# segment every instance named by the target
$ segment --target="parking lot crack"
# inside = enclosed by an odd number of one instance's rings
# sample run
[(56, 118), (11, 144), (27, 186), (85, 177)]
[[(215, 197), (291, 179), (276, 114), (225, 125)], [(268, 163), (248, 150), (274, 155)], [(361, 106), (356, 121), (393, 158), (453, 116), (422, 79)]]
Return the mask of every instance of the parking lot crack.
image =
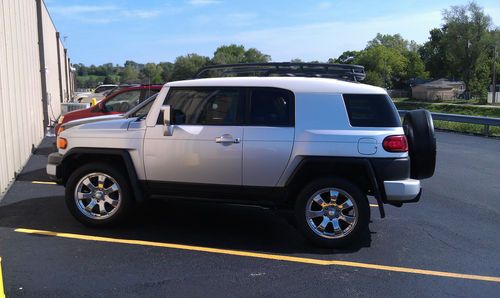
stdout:
[[(466, 250), (462, 247), (457, 247), (442, 239), (433, 235), (432, 232), (429, 231), (422, 227), (422, 230), (431, 238), (440, 242), (446, 246), (455, 250), (459, 251), (463, 251)], [(467, 253), (474, 254), (474, 253), (470, 251), (466, 251), (469, 252)]]

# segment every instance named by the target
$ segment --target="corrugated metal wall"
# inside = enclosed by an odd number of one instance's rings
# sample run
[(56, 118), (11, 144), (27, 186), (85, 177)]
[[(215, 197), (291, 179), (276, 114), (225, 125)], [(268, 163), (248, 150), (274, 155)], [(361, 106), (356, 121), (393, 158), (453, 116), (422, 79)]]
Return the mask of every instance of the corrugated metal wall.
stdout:
[[(59, 117), (61, 98), (66, 102), (70, 96), (69, 92), (71, 79), (67, 78), (71, 75), (69, 60), (65, 54), (65, 49), (58, 37), (57, 31), (43, 2), (37, 2), (43, 0), (0, 0), (0, 197), (15, 176), (22, 168), (31, 154), (32, 148), (38, 146), (44, 136), (45, 131), (44, 122), (44, 98), (47, 103), (45, 117), (51, 120), (55, 120)], [(39, 23), (42, 24), (44, 57), (40, 57), (39, 38)], [(45, 72), (47, 95), (42, 94), (42, 76)], [(45, 71), (41, 70), (42, 61), (45, 61)], [(40, 23), (37, 16), (41, 16)]]
[(50, 121), (56, 121), (57, 117), (59, 116), (60, 106), (59, 69), (59, 58), (57, 54), (58, 51), (59, 41), (56, 37), (56, 31), (49, 14), (47, 10), (43, 8), (42, 13), (44, 49), (45, 57), (45, 66), (46, 70), (45, 72), (47, 83), (47, 98), (49, 117)]

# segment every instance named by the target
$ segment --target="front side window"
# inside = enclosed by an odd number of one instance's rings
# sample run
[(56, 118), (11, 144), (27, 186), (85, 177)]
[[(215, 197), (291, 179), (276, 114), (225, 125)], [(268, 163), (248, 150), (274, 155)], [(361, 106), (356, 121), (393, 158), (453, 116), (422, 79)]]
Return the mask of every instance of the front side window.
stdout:
[(105, 103), (106, 110), (109, 112), (117, 112), (124, 113), (136, 106), (139, 102), (141, 90), (133, 90), (124, 92), (117, 95), (112, 98)]
[(294, 95), (289, 91), (280, 89), (268, 88), (256, 88), (251, 91), (250, 106), (248, 124), (254, 126), (294, 126), (294, 108), (293, 106), (294, 102)]
[(174, 118), (174, 124), (183, 125), (236, 125), (240, 123), (241, 93), (238, 88), (196, 88), (194, 89), (172, 89), (166, 99), (164, 104), (169, 105), (173, 108)]

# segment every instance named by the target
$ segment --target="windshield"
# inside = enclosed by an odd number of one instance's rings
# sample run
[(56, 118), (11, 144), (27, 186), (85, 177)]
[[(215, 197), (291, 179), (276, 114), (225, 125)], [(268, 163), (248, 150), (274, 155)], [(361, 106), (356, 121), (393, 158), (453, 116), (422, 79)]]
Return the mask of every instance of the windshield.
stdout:
[(94, 93), (101, 93), (107, 91), (108, 91), (115, 88), (117, 86), (110, 85), (112, 86), (101, 86), (97, 87), (94, 91)]
[(124, 90), (122, 89), (133, 87), (132, 85), (121, 85), (117, 86), (111, 89), (106, 92), (105, 93), (106, 96), (109, 96), (113, 94), (118, 92), (119, 91)]
[(124, 113), (128, 111), (135, 106), (140, 103), (141, 90), (129, 90), (118, 94), (113, 97), (105, 102), (105, 106), (107, 111), (112, 112)]

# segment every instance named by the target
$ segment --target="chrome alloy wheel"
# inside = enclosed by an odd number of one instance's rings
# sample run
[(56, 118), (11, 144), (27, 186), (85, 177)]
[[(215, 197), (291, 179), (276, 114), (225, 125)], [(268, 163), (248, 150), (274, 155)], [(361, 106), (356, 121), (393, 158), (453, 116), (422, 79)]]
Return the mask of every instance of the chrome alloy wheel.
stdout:
[(329, 239), (337, 239), (347, 236), (353, 230), (357, 223), (358, 217), (358, 212), (356, 204), (354, 200), (346, 191), (335, 188), (327, 188), (319, 190), (308, 199), (305, 212), (306, 220), (311, 230), (321, 237)]
[(113, 178), (106, 174), (97, 172), (87, 174), (79, 180), (75, 189), (74, 197), (78, 210), (83, 214), (89, 218), (97, 220), (104, 220), (114, 215), (121, 205), (121, 189), (118, 183)]

